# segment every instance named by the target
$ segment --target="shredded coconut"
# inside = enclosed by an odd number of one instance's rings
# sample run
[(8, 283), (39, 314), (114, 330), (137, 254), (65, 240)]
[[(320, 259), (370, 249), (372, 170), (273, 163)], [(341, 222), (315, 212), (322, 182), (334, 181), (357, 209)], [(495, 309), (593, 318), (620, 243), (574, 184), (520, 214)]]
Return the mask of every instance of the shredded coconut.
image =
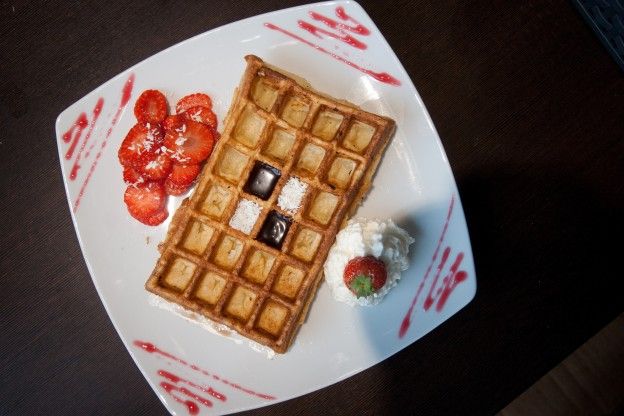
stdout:
[(155, 135), (158, 131), (156, 129), (152, 129), (150, 128), (150, 124), (148, 122), (147, 127), (146, 139), (144, 141), (143, 147), (144, 147), (146, 151), (150, 151), (155, 142)]
[(179, 149), (178, 148), (171, 156), (171, 158), (178, 161), (178, 162), (183, 163), (187, 162), (191, 159), (188, 157), (184, 157), (183, 152)]
[(284, 210), (292, 214), (296, 213), (299, 208), (300, 208), (301, 202), (307, 190), (308, 185), (295, 177), (291, 177), (283, 187), (278, 198), (278, 206)]
[(201, 114), (201, 110), (197, 110), (196, 112), (191, 114), (190, 116), (193, 121), (198, 122), (202, 122)]
[(175, 144), (179, 146), (182, 146), (187, 140), (187, 138), (180, 136), (175, 140)]
[(234, 213), (230, 220), (229, 225), (233, 228), (241, 231), (249, 235), (258, 218), (262, 208), (255, 202), (245, 199), (241, 199), (238, 204)]
[(151, 161), (145, 165), (145, 169), (149, 169), (150, 170), (159, 168), (160, 164), (155, 160), (154, 160), (152, 161)]

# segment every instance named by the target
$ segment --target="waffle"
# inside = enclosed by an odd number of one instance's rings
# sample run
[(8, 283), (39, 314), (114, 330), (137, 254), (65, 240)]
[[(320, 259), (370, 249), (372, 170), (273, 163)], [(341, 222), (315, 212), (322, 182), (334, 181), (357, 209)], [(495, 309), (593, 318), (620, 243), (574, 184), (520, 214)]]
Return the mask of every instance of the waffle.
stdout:
[(287, 351), (306, 315), (322, 276), (322, 268), (337, 232), (354, 212), (370, 187), (372, 178), (383, 152), (395, 129), (395, 121), (360, 110), (353, 105), (313, 91), (306, 83), (268, 65), (256, 56), (246, 56), (247, 66), (228, 113), (222, 135), (200, 176), (194, 193), (182, 203), (174, 215), (165, 240), (160, 246), (161, 256), (146, 284), (147, 290), (196, 312), (280, 353)]

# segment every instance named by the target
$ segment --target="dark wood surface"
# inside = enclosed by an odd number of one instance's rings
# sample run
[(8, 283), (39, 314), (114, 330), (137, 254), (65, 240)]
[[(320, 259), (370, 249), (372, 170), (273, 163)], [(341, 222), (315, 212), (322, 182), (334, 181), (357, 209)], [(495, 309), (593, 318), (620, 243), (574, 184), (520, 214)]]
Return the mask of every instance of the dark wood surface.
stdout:
[[(468, 221), (476, 263), (478, 292), (473, 302), (438, 329), (381, 364), (326, 389), (248, 414), (385, 414), (403, 412), (418, 414), (491, 414), (499, 410), (620, 313), (624, 304), (619, 288), (624, 206), (624, 76), (570, 4), (556, 1), (404, 2), (363, 4), (409, 72), (436, 125), (456, 177)], [(0, 415), (34, 414), (154, 415), (167, 413), (128, 356), (101, 305), (78, 246), (64, 192), (55, 143), (54, 120), (64, 108), (126, 68), (175, 43), (228, 22), (291, 5), (291, 1), (262, 0), (231, 6), (226, 2), (173, 2), (165, 0), (139, 3), (112, 0), (104, 2), (52, 1), (44, 3), (25, 1), (1, 2), (0, 13), (0, 272)]]
[(498, 413), (498, 416), (546, 415), (553, 416), (588, 415), (624, 415), (624, 343), (624, 314), (621, 314), (568, 357)]

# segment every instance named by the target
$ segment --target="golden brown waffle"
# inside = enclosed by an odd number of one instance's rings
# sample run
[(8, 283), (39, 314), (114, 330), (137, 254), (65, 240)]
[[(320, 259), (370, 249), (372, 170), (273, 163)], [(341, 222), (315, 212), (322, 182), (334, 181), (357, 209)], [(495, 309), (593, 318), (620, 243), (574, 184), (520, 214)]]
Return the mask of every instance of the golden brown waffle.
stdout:
[[(367, 192), (378, 163), (395, 129), (393, 120), (360, 110), (353, 105), (320, 94), (267, 65), (258, 57), (246, 56), (247, 67), (226, 119), (223, 134), (199, 178), (198, 184), (192, 196), (184, 201), (174, 216), (165, 241), (160, 245), (161, 256), (146, 284), (147, 290), (234, 329), (242, 335), (282, 353), (286, 351), (304, 319), (322, 276), (322, 268), (337, 232), (355, 210)], [(291, 176), (308, 186), (297, 211), (283, 209), (279, 197)], [(251, 211), (236, 208), (242, 200), (252, 207)], [(245, 218), (248, 224), (242, 227), (232, 216)], [(254, 208), (261, 213), (253, 222)], [(280, 244), (277, 237), (286, 232)], [(291, 220), (289, 229), (284, 218)]]

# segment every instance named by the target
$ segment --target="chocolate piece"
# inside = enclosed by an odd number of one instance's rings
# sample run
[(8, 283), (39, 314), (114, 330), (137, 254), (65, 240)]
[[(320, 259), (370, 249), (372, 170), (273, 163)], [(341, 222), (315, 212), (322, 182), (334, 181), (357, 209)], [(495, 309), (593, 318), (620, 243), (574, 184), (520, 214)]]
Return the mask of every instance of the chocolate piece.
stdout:
[(243, 189), (245, 192), (256, 196), (264, 200), (268, 200), (275, 186), (281, 175), (280, 170), (264, 163), (257, 161), (254, 166), (246, 183)]
[(292, 219), (275, 211), (271, 211), (266, 218), (256, 238), (257, 240), (277, 249), (281, 249), (283, 242), (292, 222)]

